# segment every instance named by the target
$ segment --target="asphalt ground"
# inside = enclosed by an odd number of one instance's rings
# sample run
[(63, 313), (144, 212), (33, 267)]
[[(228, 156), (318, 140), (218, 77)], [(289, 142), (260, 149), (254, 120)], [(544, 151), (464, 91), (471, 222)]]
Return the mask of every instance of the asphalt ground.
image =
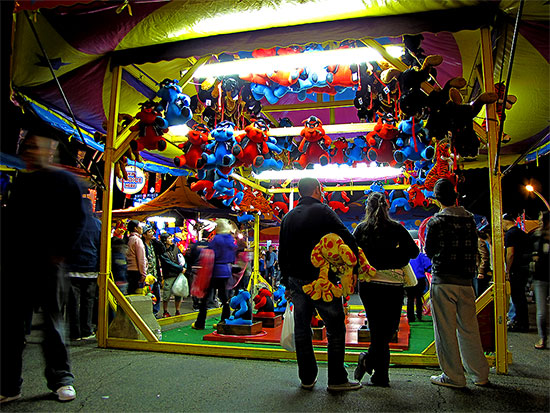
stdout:
[[(182, 411), (205, 412), (294, 412), (417, 411), (421, 412), (462, 411), (490, 412), (531, 411), (550, 412), (550, 350), (535, 350), (533, 346), (537, 339), (536, 330), (533, 326), (529, 333), (508, 333), (509, 347), (514, 356), (508, 374), (502, 375), (491, 371), (489, 387), (476, 387), (471, 383), (464, 389), (443, 388), (429, 383), (430, 375), (439, 374), (439, 369), (431, 367), (391, 367), (390, 372), (391, 388), (383, 388), (364, 386), (361, 390), (332, 395), (326, 390), (327, 380), (326, 364), (320, 363), (318, 381), (312, 392), (299, 388), (296, 363), (292, 361), (271, 361), (104, 349), (98, 348), (95, 340), (71, 342), (71, 357), (78, 399), (64, 403), (58, 402), (47, 388), (43, 375), (44, 365), (41, 354), (41, 333), (34, 327), (25, 350), (23, 396), (20, 400), (0, 406), (2, 412), (93, 412), (171, 412)], [(530, 304), (531, 320), (534, 327), (534, 304)], [(353, 376), (354, 365), (348, 365), (349, 376)]]

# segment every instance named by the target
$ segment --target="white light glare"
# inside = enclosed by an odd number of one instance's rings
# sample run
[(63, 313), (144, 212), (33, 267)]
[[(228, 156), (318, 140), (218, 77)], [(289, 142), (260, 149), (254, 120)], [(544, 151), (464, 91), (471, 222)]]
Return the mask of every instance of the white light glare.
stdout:
[(175, 223), (176, 219), (177, 218), (170, 217), (166, 217), (155, 216), (147, 218), (147, 221), (157, 223), (157, 226), (161, 226), (160, 225), (164, 226), (165, 223)]
[(190, 130), (190, 129), (187, 125), (183, 124), (184, 125), (178, 125), (170, 126), (169, 129), (169, 133), (174, 136), (187, 136), (187, 135)]
[(295, 181), (307, 177), (313, 177), (325, 181), (360, 180), (365, 181), (383, 179), (391, 179), (402, 175), (401, 169), (389, 167), (369, 166), (365, 164), (359, 164), (355, 167), (351, 167), (347, 165), (329, 165), (323, 166), (315, 164), (313, 169), (297, 170), (264, 171), (259, 174), (253, 173), (254, 178), (262, 180), (290, 180)]
[(271, 73), (276, 70), (283, 71), (290, 71), (308, 66), (325, 66), (333, 64), (348, 64), (382, 60), (382, 56), (375, 50), (369, 47), (361, 47), (357, 48), (350, 48), (300, 53), (292, 55), (276, 56), (261, 58), (242, 59), (226, 62), (204, 65), (197, 70), (194, 75), (196, 78), (213, 77), (235, 74), (244, 76), (253, 73)]

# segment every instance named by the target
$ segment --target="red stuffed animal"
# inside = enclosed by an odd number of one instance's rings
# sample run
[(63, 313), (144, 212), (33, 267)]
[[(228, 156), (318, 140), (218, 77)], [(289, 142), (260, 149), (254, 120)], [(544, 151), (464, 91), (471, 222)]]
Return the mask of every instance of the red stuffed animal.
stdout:
[(334, 148), (330, 150), (330, 157), (331, 155), (330, 162), (332, 164), (346, 164), (348, 160), (345, 152), (348, 148), (348, 144), (347, 140), (343, 137), (339, 137), (339, 138), (333, 141)]
[(188, 140), (186, 143), (178, 145), (179, 148), (183, 150), (184, 154), (174, 158), (174, 163), (177, 167), (181, 167), (185, 166), (194, 169), (199, 168), (202, 160), (201, 156), (208, 141), (209, 137), (209, 130), (205, 125), (196, 123), (187, 134)]
[(366, 138), (368, 143), (376, 152), (376, 161), (382, 163), (387, 163), (393, 166), (396, 162), (393, 156), (394, 148), (394, 141), (400, 133), (396, 126), (388, 122), (384, 122), (381, 116), (376, 124), (373, 131), (368, 134)]
[(139, 131), (139, 137), (131, 143), (133, 149), (140, 151), (144, 149), (151, 150), (157, 150), (162, 151), (166, 149), (167, 143), (163, 136), (168, 130), (168, 124), (167, 122), (156, 109), (157, 104), (151, 100), (140, 104), (142, 110), (134, 117), (140, 121), (129, 129), (132, 131)]
[(258, 293), (253, 299), (254, 303), (255, 303), (254, 307), (257, 311), (255, 314), (256, 317), (267, 318), (275, 318), (274, 305), (272, 297), (272, 294), (268, 288), (262, 287), (258, 292)]
[(268, 153), (269, 149), (267, 145), (268, 135), (267, 137), (268, 126), (262, 118), (254, 121), (245, 128), (245, 134), (235, 138), (238, 143), (233, 146), (232, 151), (233, 155), (237, 158), (238, 162), (233, 165), (234, 167), (242, 165), (251, 166), (258, 168), (263, 164), (265, 159), (263, 155)]
[(304, 169), (311, 163), (318, 163), (324, 166), (329, 163), (329, 155), (326, 148), (328, 148), (332, 141), (325, 133), (324, 129), (322, 127), (322, 123), (316, 116), (311, 116), (311, 117), (303, 121), (304, 127), (301, 132), (302, 140), (299, 146), (299, 150), (302, 154), (298, 160), (294, 164), (295, 167)]

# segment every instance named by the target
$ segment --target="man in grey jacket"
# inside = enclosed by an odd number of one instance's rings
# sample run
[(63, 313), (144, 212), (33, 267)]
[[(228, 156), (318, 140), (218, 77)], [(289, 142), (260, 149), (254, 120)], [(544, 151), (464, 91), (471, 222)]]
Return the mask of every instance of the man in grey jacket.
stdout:
[(443, 208), (427, 222), (425, 253), (432, 261), (432, 282), (430, 291), (436, 350), (443, 374), (430, 377), (433, 384), (461, 389), (467, 385), (464, 370), (471, 374), (475, 385), (484, 386), (488, 384), (488, 364), (483, 352), (476, 315), (475, 297), (472, 281), (476, 274), (477, 242), (476, 225), (472, 214), (460, 206), (455, 206), (457, 195), (451, 182), (440, 178), (434, 186), (434, 195)]

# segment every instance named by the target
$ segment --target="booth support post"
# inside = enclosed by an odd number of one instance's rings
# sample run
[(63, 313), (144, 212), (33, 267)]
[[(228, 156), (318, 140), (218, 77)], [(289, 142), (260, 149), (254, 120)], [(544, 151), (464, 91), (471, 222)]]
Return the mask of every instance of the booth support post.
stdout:
[(98, 346), (105, 348), (106, 344), (108, 319), (107, 308), (108, 293), (107, 284), (107, 279), (111, 271), (111, 229), (114, 174), (114, 142), (116, 141), (118, 113), (122, 70), (120, 66), (113, 68), (112, 77), (110, 104), (108, 121), (107, 136), (104, 151), (104, 178), (105, 190), (103, 194), (102, 207), (102, 225), (100, 255), (100, 271), (98, 279), (99, 290), (98, 305), (98, 327), (97, 332)]
[[(504, 268), (504, 247), (502, 225), (502, 208), (501, 173), (497, 150), (498, 145), (497, 122), (496, 106), (494, 103), (486, 106), (488, 153), (488, 164), (490, 191), (492, 239), (493, 272), (494, 290), (495, 325), (495, 342), (496, 352), (495, 363), (497, 373), (504, 374), (508, 372), (507, 341), (507, 327), (506, 318), (508, 299)], [(481, 28), (482, 68), (483, 72), (484, 88), (485, 92), (494, 92), (492, 45), (491, 39), (490, 28)], [(498, 165), (494, 174), (492, 165)]]

